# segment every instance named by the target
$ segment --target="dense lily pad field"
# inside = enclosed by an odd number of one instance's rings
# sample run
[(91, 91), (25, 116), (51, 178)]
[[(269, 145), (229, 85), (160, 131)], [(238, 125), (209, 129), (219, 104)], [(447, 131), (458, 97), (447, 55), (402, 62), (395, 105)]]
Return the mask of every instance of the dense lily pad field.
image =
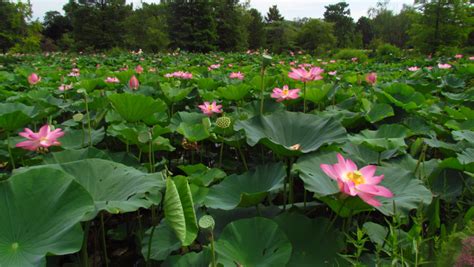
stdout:
[(442, 58), (408, 57), (396, 62), (379, 62), (372, 60), (320, 58), (302, 53), (272, 56), (250, 52), (238, 54), (165, 54), (77, 55), (57, 54), (0, 56), (0, 266), (380, 266), (472, 266), (474, 243), (473, 175), (474, 166), (474, 62), (472, 57), (459, 55)]

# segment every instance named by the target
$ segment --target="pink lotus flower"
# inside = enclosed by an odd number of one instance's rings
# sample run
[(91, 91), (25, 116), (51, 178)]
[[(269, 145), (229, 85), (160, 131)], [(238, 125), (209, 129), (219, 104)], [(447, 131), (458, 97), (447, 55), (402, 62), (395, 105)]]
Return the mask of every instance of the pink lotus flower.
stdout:
[(292, 66), (293, 66), (297, 63), (295, 61), (291, 61), (289, 64)]
[(354, 57), (350, 59), (352, 60), (350, 61), (354, 62), (358, 61), (358, 58), (356, 57)]
[(35, 73), (31, 73), (28, 77), (28, 82), (30, 85), (34, 85), (40, 82), (41, 81), (41, 77), (39, 76)]
[(237, 79), (242, 80), (244, 79), (244, 75), (240, 72), (232, 72), (231, 74), (230, 72), (229, 78), (233, 79)]
[(329, 75), (334, 76), (337, 74), (337, 71), (332, 71), (328, 72)]
[(148, 72), (152, 72), (153, 73), (157, 71), (157, 69), (155, 68), (149, 68)]
[(105, 80), (106, 83), (118, 83), (120, 82), (118, 78), (114, 77), (107, 77)]
[(142, 66), (141, 65), (137, 65), (135, 68), (135, 71), (137, 74), (141, 74), (143, 71), (144, 70)]
[(80, 73), (78, 72), (71, 72), (66, 76), (73, 77), (79, 77), (80, 75)]
[(208, 67), (208, 71), (210, 71), (220, 68), (221, 65), (219, 64), (213, 64)]
[(223, 105), (217, 105), (215, 100), (211, 103), (207, 102), (202, 103), (204, 104), (198, 106), (205, 115), (210, 116), (214, 114), (215, 113), (222, 113), (223, 111), (221, 110), (222, 106)]
[(376, 83), (377, 79), (377, 74), (374, 72), (370, 72), (372, 73), (367, 74), (365, 79), (368, 84), (370, 85), (374, 85)]
[(454, 57), (457, 59), (460, 59), (464, 56), (461, 54), (456, 54)]
[(63, 84), (59, 86), (58, 89), (60, 91), (66, 91), (72, 89), (73, 85), (72, 87), (72, 84), (68, 85), (67, 84)]
[(427, 68), (426, 66), (426, 69), (431, 70), (434, 68), (432, 66), (428, 66)]
[(309, 81), (320, 80), (324, 78), (320, 75), (324, 72), (324, 70), (318, 67), (314, 67), (307, 71), (306, 69), (302, 68), (297, 69), (293, 68), (290, 70), (292, 70), (288, 75), (288, 77), (293, 78), (291, 79), (302, 81), (300, 82), (305, 82)]
[(177, 72), (165, 74), (164, 76), (167, 78), (176, 78), (187, 79), (191, 79), (193, 78), (193, 74), (191, 73), (181, 71), (177, 71)]
[(384, 175), (374, 176), (376, 170), (376, 166), (372, 165), (365, 166), (359, 170), (354, 162), (349, 159), (346, 160), (341, 154), (337, 154), (338, 163), (331, 165), (325, 164), (321, 164), (320, 167), (329, 177), (337, 181), (338, 187), (342, 193), (352, 196), (358, 195), (364, 202), (375, 207), (381, 206), (381, 203), (374, 196), (380, 196), (390, 198), (394, 196), (391, 191), (385, 187), (377, 185), (383, 180)]
[(438, 66), (439, 69), (450, 69), (452, 66), (451, 65), (447, 63), (445, 64), (439, 63)]
[(283, 88), (283, 89), (278, 88), (274, 88), (271, 97), (276, 99), (277, 102), (281, 102), (285, 100), (293, 99), (297, 99), (299, 96), (300, 89), (289, 89), (288, 85), (284, 85)]
[(411, 66), (413, 67), (409, 67), (408, 70), (412, 72), (418, 71), (420, 68), (416, 66)]
[(332, 63), (336, 63), (336, 60), (331, 60), (328, 62)]
[(128, 84), (129, 86), (132, 90), (137, 90), (139, 87), (139, 82), (135, 75), (131, 77)]
[(25, 131), (18, 134), (23, 137), (28, 139), (28, 140), (17, 143), (16, 146), (17, 147), (32, 151), (35, 151), (41, 148), (47, 148), (51, 146), (59, 146), (60, 142), (56, 140), (63, 136), (64, 132), (59, 128), (52, 131), (49, 125), (45, 124), (45, 125), (41, 127), (38, 133), (33, 132), (31, 129), (27, 128), (23, 129)]
[(474, 60), (474, 56), (470, 56), (469, 59), (470, 60)]

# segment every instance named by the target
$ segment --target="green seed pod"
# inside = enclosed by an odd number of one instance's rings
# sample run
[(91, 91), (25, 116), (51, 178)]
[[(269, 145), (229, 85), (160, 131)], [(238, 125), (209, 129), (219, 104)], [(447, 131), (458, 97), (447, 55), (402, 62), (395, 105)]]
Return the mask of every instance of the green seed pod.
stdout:
[(230, 127), (231, 123), (231, 119), (228, 117), (222, 116), (224, 117), (220, 117), (218, 119), (217, 117), (216, 124), (219, 128), (225, 129), (229, 127)]
[(204, 229), (209, 230), (213, 230), (215, 225), (215, 222), (212, 216), (208, 215), (205, 215), (199, 219), (199, 226)]

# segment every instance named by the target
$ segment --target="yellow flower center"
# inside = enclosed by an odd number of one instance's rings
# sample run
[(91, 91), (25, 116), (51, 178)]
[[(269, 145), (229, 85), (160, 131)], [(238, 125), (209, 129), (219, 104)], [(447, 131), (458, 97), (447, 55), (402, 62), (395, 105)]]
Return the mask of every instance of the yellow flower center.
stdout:
[(212, 111), (213, 109), (213, 105), (210, 105), (207, 107), (208, 111)]
[(286, 96), (287, 95), (289, 94), (289, 89), (283, 89), (282, 94)]
[(347, 178), (353, 182), (354, 182), (355, 185), (363, 184), (365, 183), (365, 179), (363, 175), (358, 171), (353, 171), (355, 172), (350, 172), (346, 174)]

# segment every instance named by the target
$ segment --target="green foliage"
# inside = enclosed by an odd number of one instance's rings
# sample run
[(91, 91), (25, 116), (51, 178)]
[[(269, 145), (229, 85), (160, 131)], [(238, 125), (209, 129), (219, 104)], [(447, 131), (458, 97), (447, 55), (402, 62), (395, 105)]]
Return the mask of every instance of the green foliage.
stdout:
[(333, 24), (329, 23), (316, 19), (311, 19), (302, 25), (297, 37), (297, 42), (300, 47), (306, 50), (313, 51), (317, 53), (323, 53), (323, 52), (331, 49), (336, 43), (336, 39), (333, 33)]
[(337, 47), (351, 47), (354, 41), (355, 36), (354, 35), (355, 26), (353, 20), (350, 16), (350, 9), (348, 9), (349, 4), (342, 2), (338, 2), (340, 3), (325, 6), (326, 10), (324, 14), (324, 20), (333, 24), (334, 30), (334, 34), (337, 39)]
[(447, 1), (441, 0), (435, 1), (424, 1), (419, 4), (418, 8), (423, 15), (418, 17), (414, 24), (410, 27), (409, 32), (412, 45), (424, 52), (434, 53), (442, 49), (442, 47), (457, 47), (462, 46), (467, 40), (468, 36), (472, 31), (473, 27), (473, 21), (472, 14), (473, 8), (469, 1), (463, 0)]
[(265, 43), (265, 32), (263, 20), (262, 16), (258, 10), (253, 8), (249, 10), (249, 12), (250, 20), (247, 26), (248, 38), (248, 48), (251, 49), (257, 49), (263, 47)]
[(265, 22), (268, 23), (272, 23), (285, 20), (284, 19), (284, 18), (280, 13), (279, 9), (278, 9), (277, 5), (272, 5), (269, 9), (266, 16), (265, 17)]
[(357, 58), (359, 62), (362, 62), (367, 61), (368, 57), (365, 52), (364, 50), (350, 49), (342, 49), (333, 56), (338, 59), (350, 60), (353, 58)]
[(399, 59), (402, 53), (400, 49), (397, 47), (393, 45), (387, 44), (382, 44), (377, 47), (376, 53), (377, 57), (379, 60), (387, 62), (392, 61)]

